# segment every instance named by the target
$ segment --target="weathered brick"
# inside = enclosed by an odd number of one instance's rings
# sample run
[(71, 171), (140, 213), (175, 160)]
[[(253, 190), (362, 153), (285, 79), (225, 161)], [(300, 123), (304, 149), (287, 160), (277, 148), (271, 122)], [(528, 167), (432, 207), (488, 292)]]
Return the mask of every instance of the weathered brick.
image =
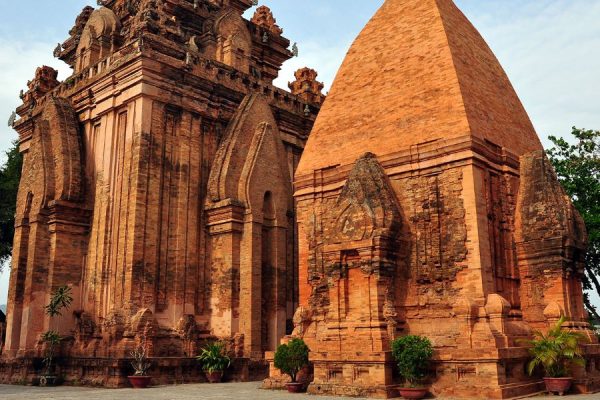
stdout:
[[(24, 156), (23, 176), (19, 191), (14, 252), (10, 286), (7, 339), (0, 364), (0, 380), (7, 382), (35, 375), (35, 364), (24, 361), (44, 355), (40, 335), (51, 326), (67, 337), (61, 349), (63, 374), (81, 381), (116, 386), (125, 384), (130, 352), (139, 342), (145, 342), (162, 382), (199, 379), (191, 361), (204, 343), (218, 338), (226, 341), (237, 360), (228, 379), (265, 378), (264, 351), (275, 349), (297, 307), (297, 247), (294, 240), (292, 177), (323, 97), (315, 73), (301, 78), (315, 90), (311, 97), (278, 89), (272, 85), (283, 62), (293, 56), (268, 7), (260, 7), (250, 22), (241, 16), (253, 4), (247, 0), (195, 4), (187, 0), (174, 0), (165, 2), (112, 0), (99, 9), (85, 8), (55, 55), (73, 67), (74, 75), (59, 84), (56, 71), (46, 66), (38, 69), (18, 111), (22, 118), (16, 123)], [(75, 298), (70, 311), (52, 321), (43, 312), (53, 290), (62, 285), (70, 285)], [(111, 359), (113, 364), (93, 361)]]

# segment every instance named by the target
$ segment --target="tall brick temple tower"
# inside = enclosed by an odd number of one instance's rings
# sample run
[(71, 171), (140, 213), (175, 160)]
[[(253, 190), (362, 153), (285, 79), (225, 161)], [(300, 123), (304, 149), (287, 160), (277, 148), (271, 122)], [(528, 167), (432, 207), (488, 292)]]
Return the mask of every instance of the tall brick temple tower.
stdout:
[(532, 329), (546, 329), (564, 315), (567, 327), (587, 334), (591, 341), (586, 347), (587, 367), (575, 370), (577, 387), (582, 391), (598, 389), (600, 382), (600, 350), (590, 332), (582, 302), (581, 280), (587, 239), (584, 224), (561, 187), (529, 119), (502, 67), (477, 31), (450, 0), (387, 0), (353, 43), (314, 126), (295, 176), (300, 264), (300, 306), (296, 312), (294, 335), (304, 338), (310, 348), (315, 377), (308, 390), (317, 393), (394, 397), (394, 378), (390, 342), (399, 335), (414, 334), (429, 336), (436, 349), (435, 373), (432, 379), (432, 392), (449, 397), (508, 398), (540, 391), (541, 377), (528, 378), (524, 366), (529, 356), (520, 339), (530, 338)]
[[(65, 339), (60, 350), (62, 375), (82, 382), (121, 385), (131, 371), (127, 358), (137, 344), (146, 343), (158, 378), (164, 382), (197, 380), (200, 372), (193, 358), (201, 345), (216, 338), (227, 340), (237, 359), (231, 379), (249, 379), (262, 374), (264, 351), (273, 350), (290, 325), (298, 301), (296, 230), (293, 211), (292, 178), (323, 97), (314, 70), (303, 70), (304, 84), (291, 83), (292, 94), (272, 86), (283, 62), (294, 55), (268, 7), (258, 7), (250, 21), (241, 17), (253, 4), (252, 0), (104, 0), (97, 9), (87, 6), (77, 18), (68, 39), (56, 48), (54, 55), (70, 65), (74, 73), (64, 82), (57, 81), (57, 72), (50, 67), (39, 67), (17, 111), (21, 118), (14, 124), (25, 161), (19, 193), (9, 295), (6, 341), (0, 362), (0, 382), (32, 380), (44, 351), (41, 333), (58, 326)], [(70, 286), (75, 298), (71, 309), (53, 324), (43, 312), (53, 290), (64, 285)]]

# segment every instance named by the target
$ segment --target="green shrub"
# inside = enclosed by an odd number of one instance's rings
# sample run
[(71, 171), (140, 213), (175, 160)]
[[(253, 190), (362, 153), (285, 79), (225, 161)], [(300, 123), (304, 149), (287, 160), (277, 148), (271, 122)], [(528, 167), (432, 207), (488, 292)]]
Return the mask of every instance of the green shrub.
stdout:
[(433, 349), (430, 340), (424, 337), (412, 335), (398, 338), (392, 342), (392, 352), (398, 366), (400, 375), (413, 387), (417, 386), (428, 374), (428, 370), (431, 359), (433, 355)]
[(201, 364), (203, 370), (210, 373), (224, 371), (231, 365), (231, 358), (226, 353), (225, 345), (221, 342), (213, 342), (202, 349), (200, 354), (196, 358)]
[(303, 368), (309, 364), (309, 349), (303, 340), (298, 338), (292, 340), (287, 344), (283, 344), (278, 347), (274, 357), (274, 366), (289, 376), (294, 384), (297, 380), (297, 375)]
[(532, 375), (537, 367), (541, 365), (545, 371), (546, 376), (551, 378), (566, 377), (570, 374), (570, 364), (585, 365), (585, 361), (582, 355), (580, 343), (587, 339), (580, 333), (561, 329), (566, 319), (563, 317), (557, 323), (546, 335), (538, 331), (534, 332), (534, 339), (526, 342), (532, 346), (529, 351), (533, 358), (529, 363), (527, 368), (530, 375)]

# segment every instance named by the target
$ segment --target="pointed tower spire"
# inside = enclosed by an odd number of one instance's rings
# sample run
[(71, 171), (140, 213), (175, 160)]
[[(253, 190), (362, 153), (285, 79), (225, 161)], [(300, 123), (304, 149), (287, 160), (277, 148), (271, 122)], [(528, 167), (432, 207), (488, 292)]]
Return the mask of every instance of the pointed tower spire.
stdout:
[[(527, 115), (510, 82), (495, 56), (478, 32), (451, 0), (387, 0), (363, 30), (353, 44), (337, 75), (325, 105), (318, 117), (299, 168), (299, 174), (326, 167), (330, 159), (335, 158), (343, 164), (351, 163), (367, 150), (379, 156), (428, 141), (450, 139), (469, 136), (485, 140), (519, 154), (541, 148), (541, 144)], [(342, 148), (328, 145), (331, 143), (343, 144)]]

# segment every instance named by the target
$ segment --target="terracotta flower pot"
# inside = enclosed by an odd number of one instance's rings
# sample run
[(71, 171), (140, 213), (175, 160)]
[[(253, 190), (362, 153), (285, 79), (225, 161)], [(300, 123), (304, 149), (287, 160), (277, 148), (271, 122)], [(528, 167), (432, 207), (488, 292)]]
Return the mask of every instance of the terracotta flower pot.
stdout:
[(289, 393), (299, 393), (304, 392), (304, 383), (300, 383), (296, 382), (294, 383), (288, 383), (287, 382), (286, 387)]
[(427, 395), (428, 391), (428, 389), (424, 388), (400, 388), (399, 390), (401, 397), (405, 398), (406, 399), (422, 399)]
[(138, 389), (143, 389), (149, 387), (151, 382), (151, 377), (149, 376), (128, 376), (129, 381), (133, 387), (133, 388)]
[(561, 396), (569, 391), (572, 385), (573, 378), (569, 377), (563, 378), (543, 378), (548, 392), (553, 393), (557, 393)]
[(213, 384), (221, 382), (223, 377), (223, 371), (215, 371), (211, 372), (205, 371), (206, 376), (209, 382)]

